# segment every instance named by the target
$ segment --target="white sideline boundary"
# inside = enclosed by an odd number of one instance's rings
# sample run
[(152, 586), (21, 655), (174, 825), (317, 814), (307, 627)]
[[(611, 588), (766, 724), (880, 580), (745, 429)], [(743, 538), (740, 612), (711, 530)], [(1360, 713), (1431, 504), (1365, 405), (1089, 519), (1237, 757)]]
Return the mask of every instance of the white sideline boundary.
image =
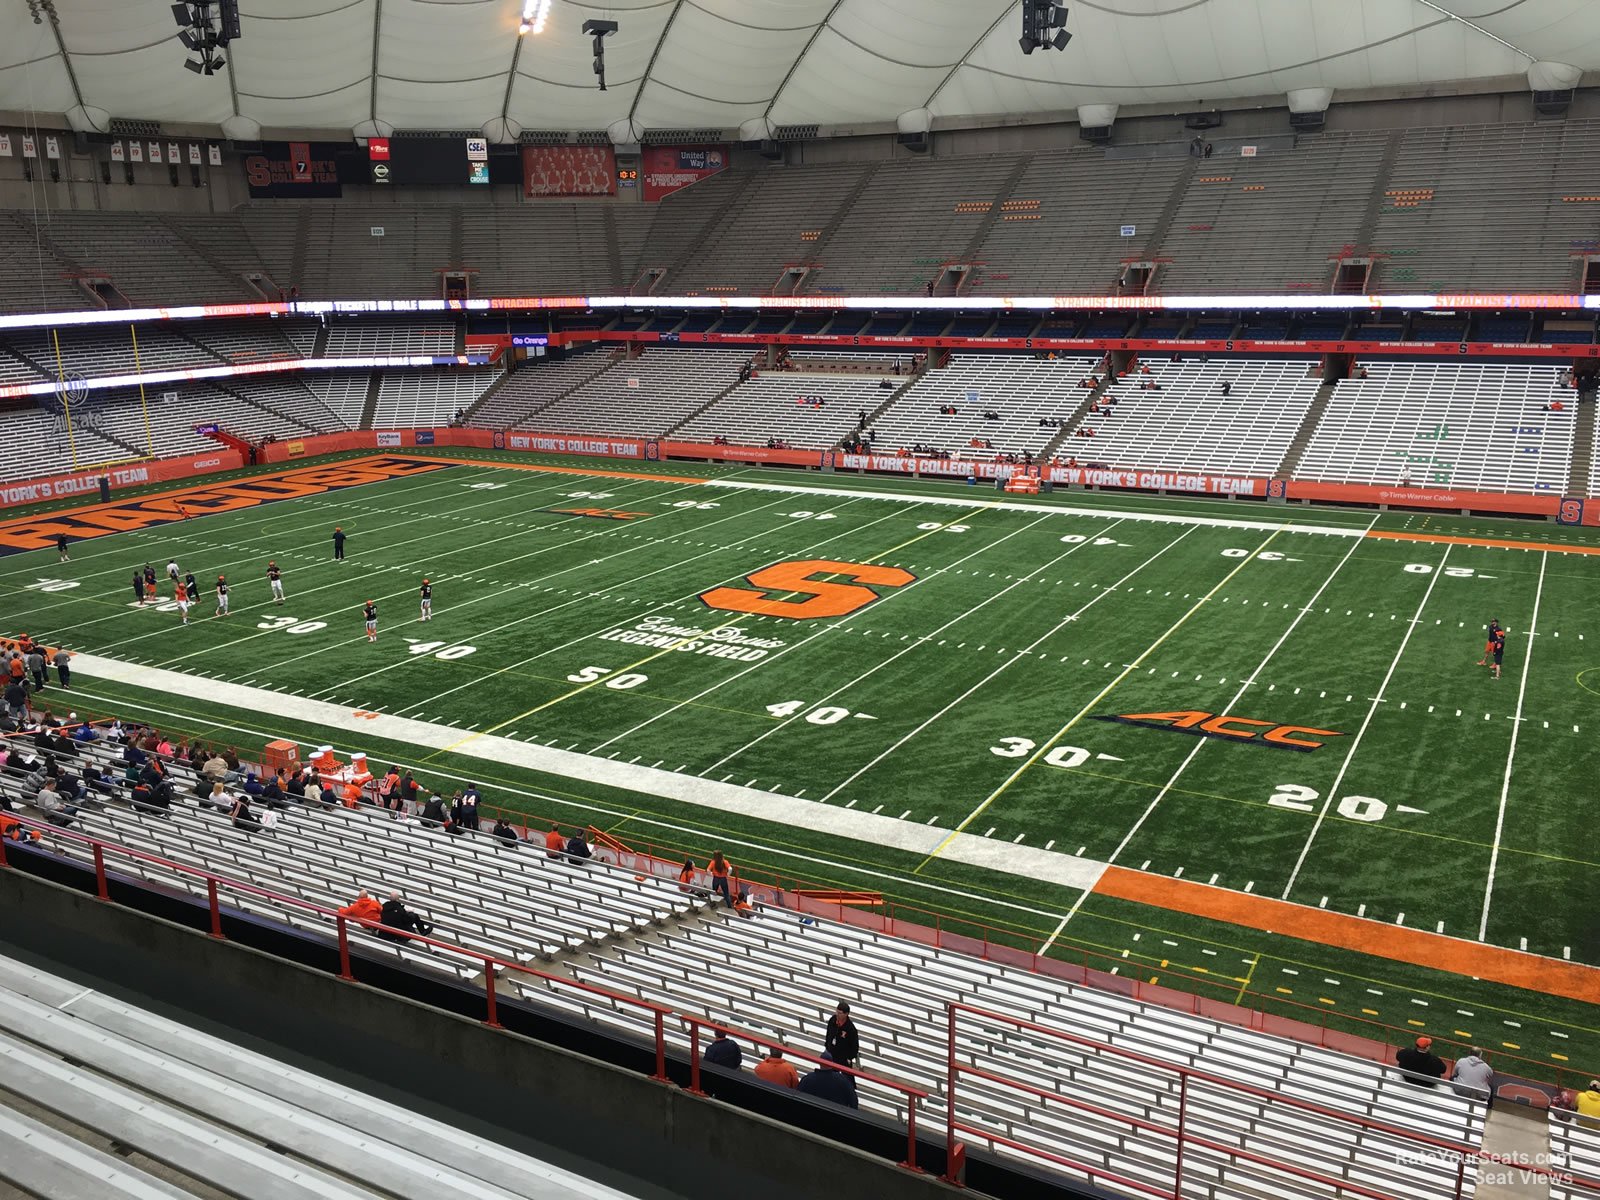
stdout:
[(1101, 520), (1122, 520), (1271, 532), (1304, 533), (1356, 538), (1364, 537), (1368, 527), (1347, 527), (1187, 515), (1048, 504), (1027, 504), (1013, 501), (947, 496), (934, 496), (872, 490), (763, 483), (725, 479), (710, 479), (703, 486), (804, 495), (819, 495), (838, 498), (881, 500), (962, 508), (1066, 515)]
[(439, 724), (383, 714), (360, 716), (350, 707), (218, 680), (200, 679), (182, 673), (89, 654), (77, 654), (72, 665), (86, 684), (103, 679), (173, 695), (187, 695), (239, 709), (339, 729), (358, 747), (363, 736), (535, 770), (860, 841), (925, 856), (948, 840), (941, 858), (1002, 873), (1090, 891), (1096, 885), (1106, 865), (1096, 860), (965, 834), (956, 835), (920, 824), (660, 769), (628, 764)]

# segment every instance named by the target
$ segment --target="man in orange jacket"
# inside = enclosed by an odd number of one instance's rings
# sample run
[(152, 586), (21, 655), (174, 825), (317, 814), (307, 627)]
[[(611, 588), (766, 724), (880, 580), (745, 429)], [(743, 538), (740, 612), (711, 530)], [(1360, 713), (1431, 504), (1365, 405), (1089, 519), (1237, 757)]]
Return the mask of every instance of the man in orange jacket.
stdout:
[(340, 915), (364, 923), (376, 924), (380, 921), (382, 905), (363, 888), (354, 902), (337, 910)]
[(782, 1048), (774, 1048), (769, 1054), (758, 1062), (753, 1072), (757, 1078), (773, 1085), (792, 1089), (798, 1087), (799, 1077), (796, 1068), (783, 1057)]
[(545, 842), (547, 849), (547, 856), (553, 858), (559, 858), (563, 856), (566, 844), (566, 840), (563, 836), (558, 825), (552, 824), (551, 828), (545, 835)]

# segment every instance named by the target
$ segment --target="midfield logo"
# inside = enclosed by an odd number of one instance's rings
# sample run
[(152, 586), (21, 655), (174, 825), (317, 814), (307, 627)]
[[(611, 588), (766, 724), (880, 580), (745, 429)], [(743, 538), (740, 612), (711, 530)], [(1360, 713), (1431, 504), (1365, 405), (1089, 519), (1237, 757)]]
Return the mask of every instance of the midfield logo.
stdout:
[(556, 514), (569, 515), (602, 519), (628, 521), (653, 515), (648, 512), (636, 512), (592, 507), (545, 510)]
[(1115, 715), (1097, 715), (1096, 719), (1177, 731), (1193, 736), (1219, 738), (1299, 752), (1310, 752), (1323, 746), (1326, 742), (1312, 739), (1345, 736), (1337, 731), (1200, 711), (1189, 710)]

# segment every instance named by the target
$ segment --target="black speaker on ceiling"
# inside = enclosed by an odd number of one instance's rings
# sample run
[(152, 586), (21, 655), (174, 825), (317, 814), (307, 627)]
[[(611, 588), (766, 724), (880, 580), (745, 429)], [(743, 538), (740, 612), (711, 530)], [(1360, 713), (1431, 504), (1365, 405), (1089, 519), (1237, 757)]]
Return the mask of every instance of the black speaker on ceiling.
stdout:
[(1112, 126), (1089, 126), (1079, 126), (1079, 139), (1095, 145), (1109, 145), (1112, 133)]
[(897, 135), (897, 144), (914, 153), (922, 154), (928, 152), (930, 147), (929, 136), (925, 131), (918, 133), (902, 133)]
[(758, 146), (758, 152), (762, 158), (774, 161), (781, 161), (784, 157), (783, 147), (776, 140), (770, 139), (762, 139)]
[(1184, 120), (1185, 128), (1189, 130), (1201, 131), (1221, 127), (1223, 123), (1223, 118), (1220, 111), (1210, 111), (1185, 114)]
[(1297, 132), (1311, 132), (1323, 130), (1326, 123), (1326, 110), (1314, 112), (1291, 113), (1289, 119), (1290, 128)]
[(1542, 116), (1562, 116), (1568, 111), (1574, 96), (1574, 89), (1533, 91), (1533, 106), (1536, 113)]

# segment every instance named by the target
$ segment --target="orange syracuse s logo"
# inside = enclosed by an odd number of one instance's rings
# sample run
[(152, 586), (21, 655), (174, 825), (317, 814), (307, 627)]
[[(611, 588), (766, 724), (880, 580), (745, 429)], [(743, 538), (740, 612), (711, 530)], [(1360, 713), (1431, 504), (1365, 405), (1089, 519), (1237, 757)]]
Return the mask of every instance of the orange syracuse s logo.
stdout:
[(1341, 732), (1301, 725), (1283, 724), (1272, 721), (1192, 710), (1096, 716), (1100, 720), (1173, 730), (1195, 736), (1218, 738), (1300, 752), (1312, 751), (1325, 745), (1324, 739), (1344, 736)]
[[(880, 598), (873, 588), (896, 588), (915, 581), (915, 576), (901, 568), (823, 560), (797, 560), (766, 567), (745, 577), (750, 588), (720, 586), (700, 594), (699, 599), (710, 608), (731, 612), (805, 620), (848, 616)], [(818, 575), (841, 575), (855, 582), (841, 583), (813, 578)], [(773, 598), (788, 595), (808, 597), (802, 600)]]

